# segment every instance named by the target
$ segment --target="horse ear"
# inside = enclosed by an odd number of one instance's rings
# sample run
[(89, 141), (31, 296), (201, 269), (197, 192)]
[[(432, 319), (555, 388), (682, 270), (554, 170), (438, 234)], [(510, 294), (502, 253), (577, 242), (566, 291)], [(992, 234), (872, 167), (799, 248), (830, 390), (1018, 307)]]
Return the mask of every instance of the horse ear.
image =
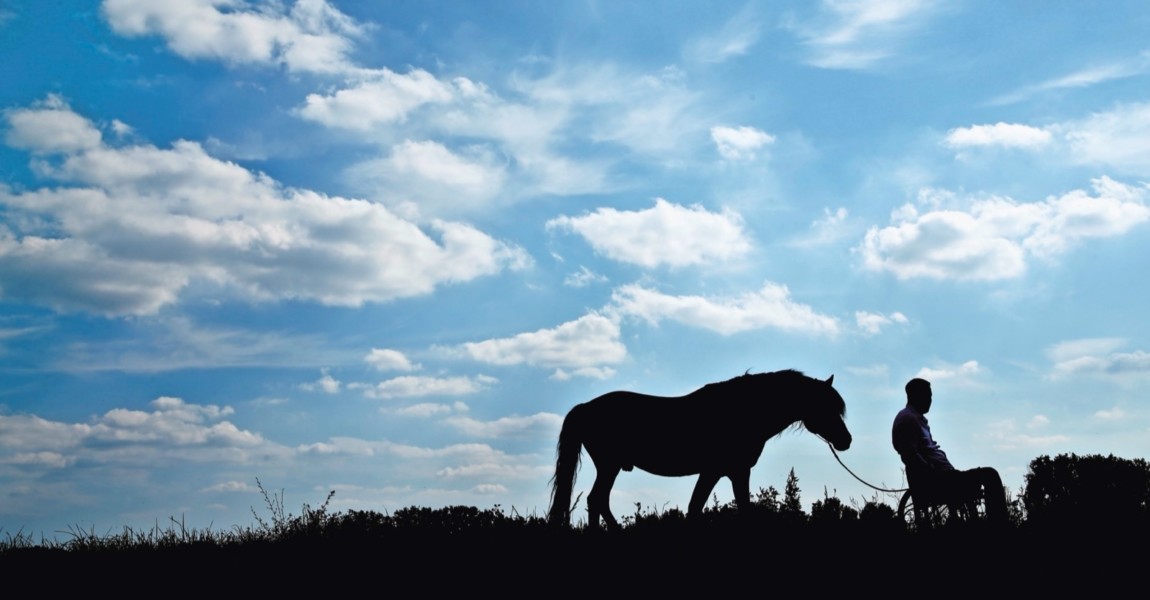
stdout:
[(826, 381), (827, 384), (829, 385), (833, 385), (834, 375), (832, 374)]

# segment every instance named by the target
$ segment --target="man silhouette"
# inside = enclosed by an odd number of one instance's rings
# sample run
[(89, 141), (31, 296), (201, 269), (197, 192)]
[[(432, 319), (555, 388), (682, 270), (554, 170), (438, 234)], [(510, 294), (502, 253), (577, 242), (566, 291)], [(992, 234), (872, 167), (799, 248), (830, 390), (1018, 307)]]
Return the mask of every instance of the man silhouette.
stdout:
[(914, 378), (906, 384), (907, 405), (895, 417), (892, 429), (892, 443), (905, 465), (908, 479), (912, 488), (927, 492), (931, 497), (960, 499), (981, 497), (985, 499), (987, 517), (994, 522), (1006, 523), (1007, 513), (1004, 489), (999, 473), (991, 467), (983, 467), (967, 470), (957, 470), (949, 461), (945, 453), (933, 438), (925, 415), (930, 409), (932, 402), (931, 384), (926, 379)]

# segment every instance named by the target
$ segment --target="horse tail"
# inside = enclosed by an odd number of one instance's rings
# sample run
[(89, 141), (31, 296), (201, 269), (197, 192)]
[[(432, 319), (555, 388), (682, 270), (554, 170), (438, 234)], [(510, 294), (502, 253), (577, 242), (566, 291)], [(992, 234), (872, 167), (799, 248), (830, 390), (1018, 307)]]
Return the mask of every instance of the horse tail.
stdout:
[(555, 525), (568, 525), (570, 520), (571, 498), (581, 458), (583, 420), (581, 416), (582, 404), (572, 409), (564, 419), (556, 448), (557, 459), (555, 472), (549, 483), (552, 488), (548, 521)]

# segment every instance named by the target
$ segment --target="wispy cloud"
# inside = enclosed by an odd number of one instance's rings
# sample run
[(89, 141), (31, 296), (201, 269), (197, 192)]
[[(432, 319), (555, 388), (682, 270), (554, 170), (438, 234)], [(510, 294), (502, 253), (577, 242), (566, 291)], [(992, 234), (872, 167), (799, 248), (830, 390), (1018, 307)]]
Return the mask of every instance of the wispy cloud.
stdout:
[(690, 61), (702, 63), (720, 63), (745, 54), (758, 42), (761, 36), (761, 25), (750, 4), (733, 16), (717, 31), (696, 37), (687, 43), (683, 52), (685, 58)]
[(943, 3), (935, 3), (924, 0), (822, 0), (819, 14), (814, 18), (800, 22), (792, 19), (788, 26), (801, 38), (810, 51), (807, 62), (813, 66), (829, 69), (863, 70), (871, 68), (895, 55), (906, 37), (927, 23), (930, 18), (944, 8)]
[(1046, 92), (1059, 90), (1088, 87), (1111, 81), (1143, 75), (1150, 71), (1150, 51), (1144, 51), (1133, 57), (1092, 66), (1036, 84), (1025, 86), (991, 100), (990, 105), (1003, 105), (1017, 103)]

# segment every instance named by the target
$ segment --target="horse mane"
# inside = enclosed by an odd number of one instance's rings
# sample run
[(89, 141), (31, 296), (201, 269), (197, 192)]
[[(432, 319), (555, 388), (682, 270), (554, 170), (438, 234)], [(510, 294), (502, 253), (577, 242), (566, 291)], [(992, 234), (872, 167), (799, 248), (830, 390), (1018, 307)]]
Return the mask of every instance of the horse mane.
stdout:
[[(749, 385), (773, 382), (778, 384), (785, 389), (791, 389), (798, 386), (821, 381), (806, 375), (801, 371), (794, 369), (786, 369), (772, 372), (758, 373), (751, 373), (749, 369), (744, 373), (726, 380), (705, 385), (696, 392), (717, 393), (728, 389), (735, 393), (745, 390)], [(846, 406), (844, 402), (839, 408), (839, 416), (846, 417)], [(801, 428), (801, 422), (797, 422), (793, 428)]]

